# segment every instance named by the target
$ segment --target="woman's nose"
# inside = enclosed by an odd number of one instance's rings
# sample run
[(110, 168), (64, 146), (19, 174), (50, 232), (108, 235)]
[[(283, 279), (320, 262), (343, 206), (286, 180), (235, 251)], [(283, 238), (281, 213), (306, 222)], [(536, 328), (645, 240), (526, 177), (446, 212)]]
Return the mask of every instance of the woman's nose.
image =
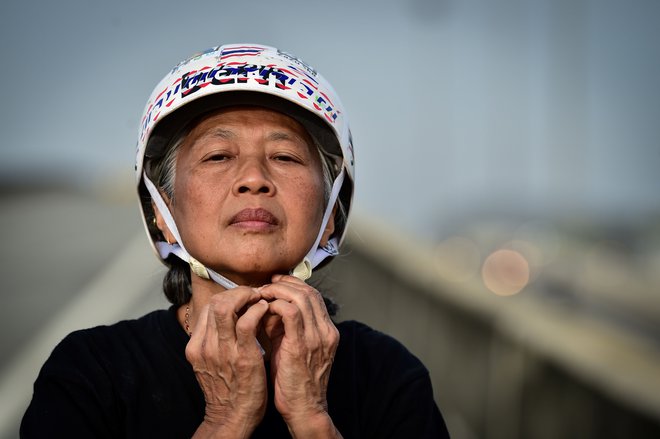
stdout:
[(236, 195), (249, 193), (254, 194), (268, 194), (272, 195), (274, 192), (274, 186), (265, 164), (256, 159), (250, 159), (243, 164), (239, 169), (238, 175), (234, 184), (233, 190)]

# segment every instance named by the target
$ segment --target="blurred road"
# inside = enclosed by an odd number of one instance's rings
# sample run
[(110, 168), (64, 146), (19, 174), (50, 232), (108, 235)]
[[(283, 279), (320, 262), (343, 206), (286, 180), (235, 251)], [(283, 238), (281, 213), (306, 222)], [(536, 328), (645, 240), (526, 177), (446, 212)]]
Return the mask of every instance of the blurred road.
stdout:
[(0, 368), (4, 367), (8, 359), (60, 308), (67, 305), (83, 287), (103, 271), (107, 263), (124, 248), (132, 237), (142, 230), (137, 207), (134, 203), (103, 200), (84, 194), (53, 192), (49, 193), (21, 193), (1, 196), (0, 201), (0, 239), (3, 244), (3, 252), (0, 273), (3, 279), (2, 298), (4, 305), (0, 310), (0, 319), (7, 330), (0, 333), (0, 347), (2, 354)]

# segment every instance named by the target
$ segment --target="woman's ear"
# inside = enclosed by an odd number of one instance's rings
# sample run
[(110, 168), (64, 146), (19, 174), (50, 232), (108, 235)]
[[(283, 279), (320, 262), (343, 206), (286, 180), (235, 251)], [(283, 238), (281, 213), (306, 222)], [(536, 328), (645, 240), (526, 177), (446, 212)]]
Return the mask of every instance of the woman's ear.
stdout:
[[(176, 239), (169, 229), (161, 213), (153, 201), (152, 202), (152, 208), (154, 212), (155, 216), (155, 221), (156, 227), (160, 230), (168, 244), (172, 244), (176, 243)], [(165, 201), (169, 206), (169, 199), (163, 195)]]
[(325, 247), (335, 230), (335, 215), (337, 207), (336, 203), (329, 218), (323, 233), (319, 244), (321, 247)]

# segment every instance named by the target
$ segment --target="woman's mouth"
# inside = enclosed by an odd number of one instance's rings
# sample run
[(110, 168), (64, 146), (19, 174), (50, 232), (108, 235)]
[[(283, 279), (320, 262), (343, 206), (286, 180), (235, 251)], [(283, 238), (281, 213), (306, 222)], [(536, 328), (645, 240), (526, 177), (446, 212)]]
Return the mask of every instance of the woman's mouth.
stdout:
[(270, 230), (279, 224), (279, 220), (271, 213), (267, 210), (262, 208), (247, 208), (242, 210), (231, 218), (230, 223), (231, 226), (236, 226), (245, 229), (258, 231), (261, 230)]

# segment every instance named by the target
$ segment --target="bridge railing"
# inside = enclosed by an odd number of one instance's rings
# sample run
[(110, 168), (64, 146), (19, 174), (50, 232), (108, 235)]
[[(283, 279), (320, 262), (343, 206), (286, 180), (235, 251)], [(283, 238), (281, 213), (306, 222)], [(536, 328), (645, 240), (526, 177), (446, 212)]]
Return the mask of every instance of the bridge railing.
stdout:
[(453, 437), (467, 438), (660, 437), (660, 350), (657, 344), (606, 320), (599, 319), (576, 308), (533, 291), (533, 284), (518, 294), (506, 297), (498, 296), (489, 291), (478, 278), (462, 283), (449, 282), (440, 274), (432, 248), (362, 214), (353, 220), (344, 255), (319, 274), (319, 282), (342, 306), (339, 318), (360, 320), (399, 339), (428, 366), (432, 377), (436, 399), (444, 414)]

